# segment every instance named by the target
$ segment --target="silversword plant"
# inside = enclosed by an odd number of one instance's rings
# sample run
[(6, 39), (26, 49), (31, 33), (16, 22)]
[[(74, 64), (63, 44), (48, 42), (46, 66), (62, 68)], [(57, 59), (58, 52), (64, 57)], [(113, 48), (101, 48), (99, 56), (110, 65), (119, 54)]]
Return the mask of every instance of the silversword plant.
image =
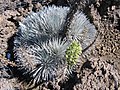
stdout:
[(22, 71), (22, 75), (30, 75), (26, 78), (30, 78), (30, 79), (33, 83), (37, 84), (44, 81), (54, 80), (63, 75), (66, 75), (68, 66), (72, 66), (76, 64), (79, 56), (82, 52), (81, 51), (89, 45), (91, 44), (91, 43), (95, 38), (96, 31), (94, 26), (89, 22), (85, 15), (81, 12), (76, 12), (69, 28), (68, 33), (67, 31), (68, 38), (64, 37), (64, 38), (61, 36), (67, 15), (69, 11), (69, 7), (63, 7), (50, 6), (46, 7), (43, 7), (40, 11), (36, 13), (32, 12), (32, 13), (26, 17), (24, 21), (20, 23), (20, 26), (15, 38), (14, 45), (14, 49), (16, 58), (16, 62), (18, 66), (18, 70)]

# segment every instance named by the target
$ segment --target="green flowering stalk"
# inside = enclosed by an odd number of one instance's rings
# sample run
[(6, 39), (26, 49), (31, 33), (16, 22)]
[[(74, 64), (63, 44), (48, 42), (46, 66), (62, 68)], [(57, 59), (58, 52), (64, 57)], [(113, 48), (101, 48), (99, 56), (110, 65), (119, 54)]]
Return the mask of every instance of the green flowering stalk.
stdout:
[(66, 51), (66, 59), (69, 66), (75, 65), (76, 64), (80, 54), (82, 53), (82, 48), (80, 44), (76, 41), (73, 41), (69, 47)]

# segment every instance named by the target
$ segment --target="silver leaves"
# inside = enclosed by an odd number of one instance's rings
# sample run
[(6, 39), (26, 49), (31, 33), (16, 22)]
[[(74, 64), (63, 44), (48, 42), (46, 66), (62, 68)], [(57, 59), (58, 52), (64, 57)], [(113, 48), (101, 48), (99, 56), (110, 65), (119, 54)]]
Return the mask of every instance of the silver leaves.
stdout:
[(95, 39), (96, 34), (96, 30), (94, 26), (94, 25), (91, 24), (86, 17), (82, 12), (76, 12), (74, 15), (74, 17), (71, 23), (69, 31), (67, 33), (69, 38), (74, 39), (80, 42), (82, 46), (83, 50), (91, 44)]

